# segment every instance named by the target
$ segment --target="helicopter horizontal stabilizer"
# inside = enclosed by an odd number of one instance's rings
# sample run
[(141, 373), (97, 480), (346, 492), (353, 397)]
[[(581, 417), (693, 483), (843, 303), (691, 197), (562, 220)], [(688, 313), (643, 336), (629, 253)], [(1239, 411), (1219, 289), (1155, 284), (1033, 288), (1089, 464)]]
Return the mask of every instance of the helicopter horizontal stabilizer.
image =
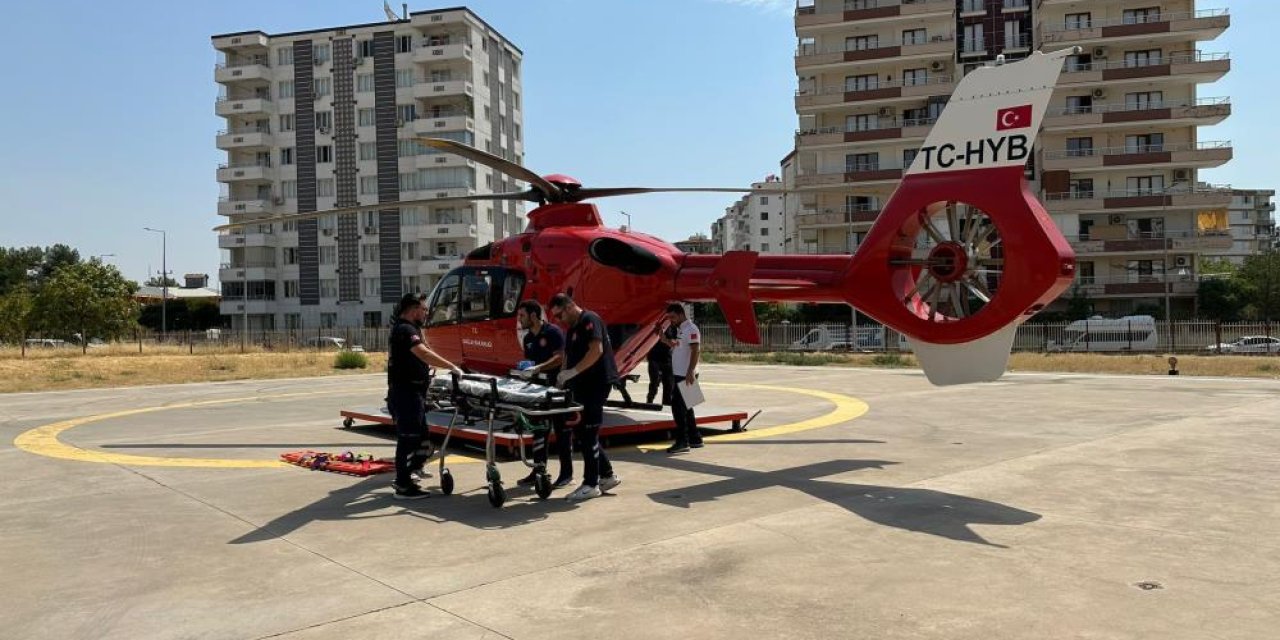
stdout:
[(753, 306), (751, 290), (751, 277), (759, 254), (749, 251), (730, 251), (723, 255), (717, 263), (710, 277), (710, 289), (715, 292), (714, 297), (729, 325), (732, 336), (737, 340), (753, 344), (761, 342)]

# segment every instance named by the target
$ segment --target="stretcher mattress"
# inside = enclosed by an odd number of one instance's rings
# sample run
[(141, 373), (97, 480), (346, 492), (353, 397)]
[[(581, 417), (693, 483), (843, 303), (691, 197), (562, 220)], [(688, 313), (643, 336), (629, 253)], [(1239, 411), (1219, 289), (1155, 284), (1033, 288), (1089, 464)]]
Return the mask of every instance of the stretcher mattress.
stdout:
[[(469, 400), (488, 402), (493, 391), (492, 381), (496, 381), (497, 403), (532, 410), (544, 410), (569, 409), (575, 406), (568, 401), (567, 394), (553, 387), (522, 380), (475, 374), (469, 374), (458, 381), (458, 391)], [(436, 377), (430, 383), (429, 394), (435, 398), (450, 398), (453, 393), (453, 381), (451, 377)]]

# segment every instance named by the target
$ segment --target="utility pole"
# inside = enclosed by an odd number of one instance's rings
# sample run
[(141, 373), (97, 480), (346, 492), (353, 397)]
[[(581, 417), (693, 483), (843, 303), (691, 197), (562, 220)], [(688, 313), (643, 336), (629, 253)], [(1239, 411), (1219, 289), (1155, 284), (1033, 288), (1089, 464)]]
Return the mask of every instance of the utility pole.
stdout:
[(162, 269), (161, 273), (162, 277), (162, 337), (167, 331), (167, 308), (168, 288), (167, 284), (168, 280), (167, 259), (167, 233), (165, 230), (149, 228), (144, 228), (145, 231), (161, 233), (162, 237)]

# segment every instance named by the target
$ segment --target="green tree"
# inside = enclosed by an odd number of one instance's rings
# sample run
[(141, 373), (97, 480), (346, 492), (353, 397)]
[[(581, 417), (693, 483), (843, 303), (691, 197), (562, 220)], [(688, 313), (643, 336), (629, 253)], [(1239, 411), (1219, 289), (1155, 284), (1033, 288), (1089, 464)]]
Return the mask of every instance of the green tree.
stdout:
[[(196, 300), (178, 299), (169, 301), (167, 312), (168, 329), (175, 331), (202, 331), (210, 328), (219, 327), (223, 324), (221, 312), (217, 303), (211, 300)], [(161, 305), (157, 303), (142, 306), (138, 323), (144, 327), (156, 330), (161, 328), (163, 316)]]
[(29, 272), (39, 272), (44, 258), (44, 249), (37, 247), (28, 247), (24, 248), (0, 248), (0, 295), (4, 295), (17, 288), (31, 283), (33, 279)]
[(1199, 264), (1199, 272), (1203, 275), (1236, 275), (1239, 271), (1239, 267), (1228, 259), (1224, 258), (1203, 258)]
[(116, 339), (135, 328), (138, 315), (138, 306), (132, 297), (137, 289), (137, 284), (124, 278), (115, 267), (94, 261), (88, 263), (80, 262), (62, 266), (53, 272), (36, 293), (32, 302), (32, 328), (49, 335), (69, 339), (78, 333), (86, 339), (95, 338)]
[(78, 265), (82, 262), (78, 250), (63, 244), (56, 244), (43, 250), (42, 261), (39, 270), (38, 280), (43, 283), (53, 276), (58, 270), (68, 266)]
[(1092, 316), (1094, 307), (1092, 299), (1088, 296), (1087, 292), (1077, 285), (1073, 288), (1071, 297), (1067, 299), (1067, 306), (1065, 312), (1065, 316), (1068, 321), (1083, 320)]
[(1199, 310), (1202, 316), (1221, 322), (1232, 322), (1241, 320), (1247, 305), (1247, 289), (1242, 281), (1234, 277), (1227, 276), (1202, 279), (1198, 287)]
[(16, 343), (24, 339), (28, 334), (31, 317), (32, 301), (31, 295), (24, 287), (19, 287), (0, 297), (0, 342), (11, 343)]
[(1280, 252), (1270, 251), (1247, 257), (1239, 272), (1239, 277), (1245, 288), (1247, 301), (1255, 319), (1270, 320), (1280, 317)]
[(165, 276), (166, 277), (153, 276), (144, 283), (144, 286), (155, 287), (162, 287), (167, 286), (171, 288), (176, 288), (180, 287), (179, 283), (171, 277)]

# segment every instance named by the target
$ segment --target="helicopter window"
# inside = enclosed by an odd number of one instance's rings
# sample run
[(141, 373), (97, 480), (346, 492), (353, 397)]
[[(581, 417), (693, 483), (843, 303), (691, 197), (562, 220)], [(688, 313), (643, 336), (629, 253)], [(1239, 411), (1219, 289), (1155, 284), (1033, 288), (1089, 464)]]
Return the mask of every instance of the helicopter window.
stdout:
[(523, 274), (515, 271), (507, 271), (503, 278), (503, 282), (500, 311), (494, 314), (494, 317), (510, 317), (515, 315), (517, 306), (519, 304), (525, 283), (525, 278)]
[(452, 323), (458, 321), (458, 295), (460, 279), (458, 275), (447, 275), (437, 287), (431, 301), (429, 320), (430, 326)]
[(487, 270), (463, 273), (461, 298), (462, 306), (462, 317), (463, 321), (484, 320), (489, 318), (489, 302), (492, 279), (491, 273)]

